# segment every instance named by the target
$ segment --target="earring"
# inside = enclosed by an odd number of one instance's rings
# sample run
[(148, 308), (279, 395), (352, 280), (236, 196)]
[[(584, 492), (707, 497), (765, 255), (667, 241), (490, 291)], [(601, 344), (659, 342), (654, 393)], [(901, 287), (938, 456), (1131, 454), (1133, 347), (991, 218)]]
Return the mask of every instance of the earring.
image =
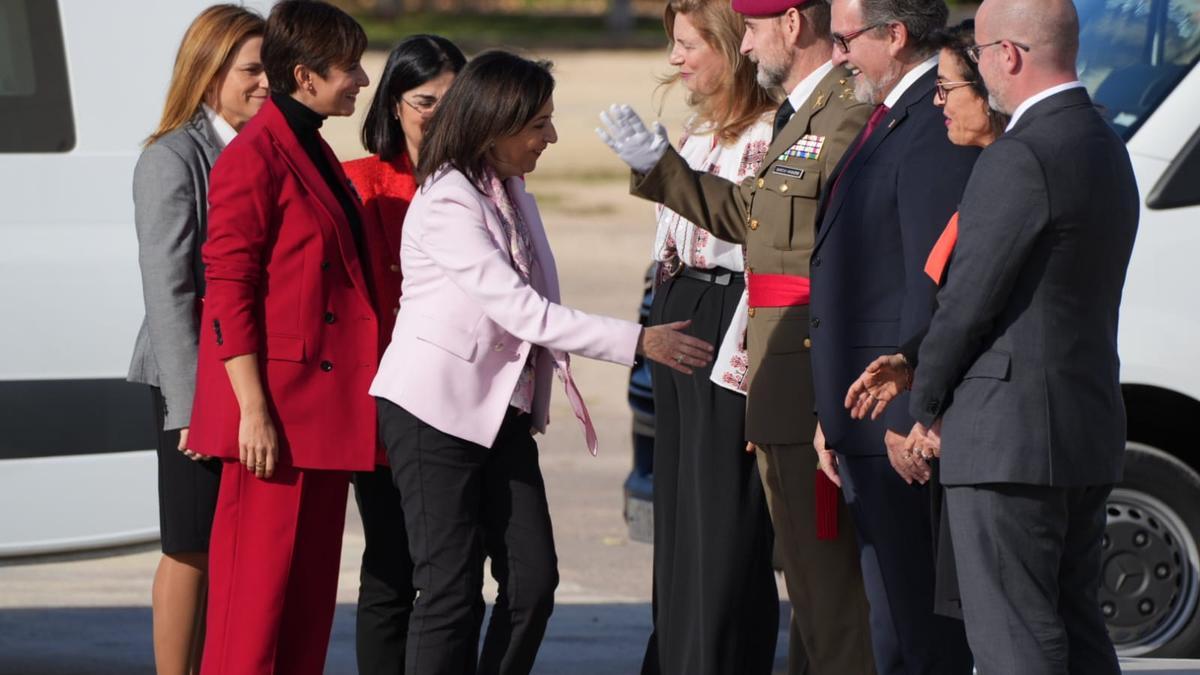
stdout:
[(315, 88), (310, 82), (307, 87), (307, 92), (308, 90), (309, 94), (314, 96), (316, 95)]

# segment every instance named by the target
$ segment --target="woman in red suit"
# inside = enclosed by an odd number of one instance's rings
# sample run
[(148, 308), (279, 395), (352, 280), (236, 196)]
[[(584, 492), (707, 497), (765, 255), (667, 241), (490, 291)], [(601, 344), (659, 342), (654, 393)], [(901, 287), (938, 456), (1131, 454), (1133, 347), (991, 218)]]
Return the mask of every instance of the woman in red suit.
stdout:
[(377, 366), (378, 328), (366, 241), (370, 223), (332, 152), (318, 134), (325, 117), (353, 114), (357, 92), (369, 82), (359, 63), (367, 39), (360, 26), (341, 10), (320, 1), (284, 0), (273, 7), (267, 22), (261, 53), (272, 97), (221, 155), (211, 174), (208, 240), (202, 250), (208, 288), (201, 323), (197, 385), (191, 432), (193, 450), (225, 460), (211, 538), (208, 622), (202, 674), (284, 673), (321, 674), (335, 606), (338, 568), (350, 471), (372, 469), (375, 455), (375, 412), (367, 391)]
[[(451, 41), (436, 35), (414, 35), (400, 42), (389, 55), (362, 129), (363, 146), (373, 155), (343, 164), (366, 209), (378, 226), (373, 230), (379, 241), (369, 241), (376, 305), (380, 328), (380, 357), (391, 336), (400, 297), (401, 276), (399, 256), (402, 224), (417, 187), (413, 175), (425, 126), (466, 59)], [(413, 564), (409, 554), (400, 493), (393, 483), (383, 446), (379, 446), (374, 471), (356, 472), (353, 481), (365, 537), (356, 620), (356, 650), (359, 675), (393, 675), (404, 671), (408, 626), (416, 593), (412, 583)]]

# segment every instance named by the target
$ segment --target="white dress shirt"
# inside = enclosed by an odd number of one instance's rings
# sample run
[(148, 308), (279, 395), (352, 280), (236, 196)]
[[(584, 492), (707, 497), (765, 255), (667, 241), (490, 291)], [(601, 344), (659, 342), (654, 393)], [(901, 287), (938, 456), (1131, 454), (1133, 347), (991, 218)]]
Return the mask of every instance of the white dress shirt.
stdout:
[(220, 145), (219, 150), (223, 150), (236, 136), (238, 132), (220, 115), (206, 103), (202, 103), (202, 108), (208, 121), (215, 131), (217, 135)]
[(885, 98), (883, 102), (889, 109), (894, 108), (898, 101), (911, 86), (919, 79), (928, 72), (936, 67), (938, 63), (938, 56), (934, 55), (911, 70), (902, 77)]
[(1022, 115), (1033, 106), (1051, 96), (1071, 89), (1082, 88), (1085, 86), (1081, 81), (1076, 80), (1048, 88), (1030, 97), (1021, 103), (1014, 112), (1008, 125), (1005, 131), (1009, 131), (1015, 126)]

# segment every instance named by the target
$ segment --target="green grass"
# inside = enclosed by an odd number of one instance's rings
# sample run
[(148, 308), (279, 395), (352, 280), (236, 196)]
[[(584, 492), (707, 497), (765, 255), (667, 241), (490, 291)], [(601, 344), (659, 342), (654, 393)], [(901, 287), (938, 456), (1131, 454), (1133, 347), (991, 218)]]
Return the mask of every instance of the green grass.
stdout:
[(371, 48), (389, 49), (404, 37), (416, 33), (434, 33), (451, 39), (466, 51), (475, 52), (488, 48), (551, 49), (646, 48), (665, 47), (666, 41), (660, 18), (637, 18), (633, 32), (626, 36), (617, 36), (609, 32), (602, 16), (528, 14), (425, 13), (408, 13), (391, 22), (365, 16), (358, 17), (366, 32)]

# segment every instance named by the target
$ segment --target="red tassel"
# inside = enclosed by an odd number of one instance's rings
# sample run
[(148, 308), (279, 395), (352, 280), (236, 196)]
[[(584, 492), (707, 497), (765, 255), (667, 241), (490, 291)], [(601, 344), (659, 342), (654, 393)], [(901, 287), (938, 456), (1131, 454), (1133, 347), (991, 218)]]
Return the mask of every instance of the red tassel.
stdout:
[(838, 535), (838, 510), (840, 498), (839, 489), (828, 477), (825, 473), (818, 468), (816, 472), (814, 490), (815, 506), (816, 535), (818, 540), (835, 540)]

